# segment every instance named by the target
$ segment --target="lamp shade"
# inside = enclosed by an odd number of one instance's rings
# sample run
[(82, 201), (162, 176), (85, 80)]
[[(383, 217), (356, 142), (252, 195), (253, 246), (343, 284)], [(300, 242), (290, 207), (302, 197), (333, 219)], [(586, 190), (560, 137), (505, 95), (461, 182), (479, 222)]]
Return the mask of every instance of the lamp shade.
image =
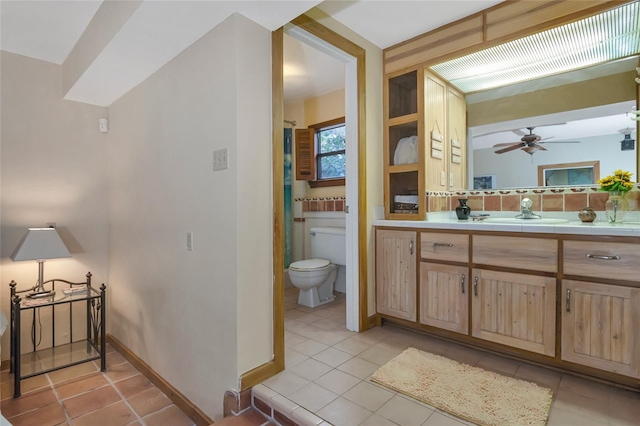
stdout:
[(69, 252), (64, 243), (57, 232), (55, 228), (29, 228), (28, 232), (23, 238), (10, 258), (15, 261), (38, 260), (60, 258), (71, 257)]

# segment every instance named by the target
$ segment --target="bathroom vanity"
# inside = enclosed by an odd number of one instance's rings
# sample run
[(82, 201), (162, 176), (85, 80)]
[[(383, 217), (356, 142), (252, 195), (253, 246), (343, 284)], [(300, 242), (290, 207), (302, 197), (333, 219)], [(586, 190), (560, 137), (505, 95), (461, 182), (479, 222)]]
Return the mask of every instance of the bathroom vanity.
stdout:
[(527, 361), (564, 369), (640, 389), (640, 225), (612, 226), (606, 223), (584, 224), (577, 222), (551, 224), (472, 222), (452, 220), (430, 221), (400, 221), (380, 220), (373, 223), (376, 227), (376, 302), (378, 323), (386, 321)]

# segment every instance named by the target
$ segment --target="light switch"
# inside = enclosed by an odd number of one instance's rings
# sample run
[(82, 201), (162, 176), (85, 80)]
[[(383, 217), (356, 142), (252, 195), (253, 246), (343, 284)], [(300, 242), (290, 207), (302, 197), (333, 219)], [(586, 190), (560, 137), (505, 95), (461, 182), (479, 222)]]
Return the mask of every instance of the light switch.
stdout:
[(187, 232), (186, 236), (187, 238), (187, 251), (192, 251), (193, 249), (193, 236), (192, 232)]
[(228, 148), (225, 147), (221, 149), (213, 151), (213, 171), (228, 169)]

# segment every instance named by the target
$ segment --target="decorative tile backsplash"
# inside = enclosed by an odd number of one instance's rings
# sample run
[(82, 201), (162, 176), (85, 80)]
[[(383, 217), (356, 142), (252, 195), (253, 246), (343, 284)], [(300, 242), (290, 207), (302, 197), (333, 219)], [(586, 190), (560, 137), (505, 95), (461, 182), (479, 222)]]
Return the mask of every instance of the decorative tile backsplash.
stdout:
[[(586, 186), (584, 187), (558, 188), (543, 188), (492, 190), (474, 190), (443, 192), (427, 192), (426, 199), (427, 212), (441, 212), (454, 210), (458, 203), (458, 198), (468, 198), (467, 205), (474, 211), (519, 211), (521, 198), (530, 198), (533, 202), (533, 211), (552, 212), (577, 212), (587, 205), (598, 211), (603, 211), (605, 203), (609, 196), (607, 192), (599, 191), (598, 186)], [(636, 184), (636, 187), (627, 193), (626, 197), (631, 210), (638, 210), (638, 202), (640, 198), (640, 184)]]
[(322, 197), (318, 198), (297, 198), (293, 201), (302, 202), (302, 212), (343, 212), (346, 198), (344, 197)]

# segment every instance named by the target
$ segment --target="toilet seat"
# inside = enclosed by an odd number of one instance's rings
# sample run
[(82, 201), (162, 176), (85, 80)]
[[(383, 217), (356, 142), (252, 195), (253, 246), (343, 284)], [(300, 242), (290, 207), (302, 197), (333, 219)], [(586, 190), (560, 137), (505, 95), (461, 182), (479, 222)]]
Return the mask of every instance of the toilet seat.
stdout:
[(303, 260), (291, 263), (289, 266), (289, 270), (300, 271), (309, 271), (318, 270), (326, 268), (330, 265), (330, 261), (325, 259), (306, 259), (308, 260)]

